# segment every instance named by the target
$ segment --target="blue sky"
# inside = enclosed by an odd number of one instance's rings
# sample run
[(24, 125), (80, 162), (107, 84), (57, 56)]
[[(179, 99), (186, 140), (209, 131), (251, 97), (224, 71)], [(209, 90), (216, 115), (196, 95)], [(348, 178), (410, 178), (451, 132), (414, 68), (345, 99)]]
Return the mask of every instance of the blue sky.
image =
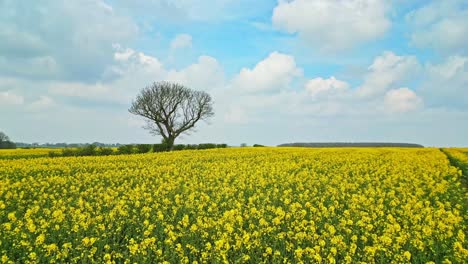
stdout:
[(90, 142), (151, 143), (160, 141), (142, 128), (143, 120), (128, 113), (127, 109), (139, 90), (155, 81), (173, 81), (211, 94), (215, 102), (215, 116), (207, 123), (200, 123), (194, 132), (179, 139), (183, 143), (217, 142), (238, 145), (242, 143), (275, 145), (287, 142), (314, 142), (333, 141), (356, 142), (374, 141), (419, 143), (429, 146), (468, 146), (468, 19), (468, 2), (460, 0), (435, 1), (331, 0), (226, 0), (212, 1), (190, 0), (141, 0), (27, 1), (2, 0), (0, 7), (0, 129), (17, 142)]

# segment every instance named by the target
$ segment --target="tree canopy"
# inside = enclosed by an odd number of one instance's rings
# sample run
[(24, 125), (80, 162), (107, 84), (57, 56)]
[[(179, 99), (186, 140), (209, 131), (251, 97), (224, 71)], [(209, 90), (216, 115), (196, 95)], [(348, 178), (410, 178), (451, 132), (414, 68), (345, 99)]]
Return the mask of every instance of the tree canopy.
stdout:
[(141, 90), (132, 104), (129, 110), (130, 113), (144, 117), (148, 123), (145, 128), (155, 135), (161, 135), (170, 150), (172, 150), (175, 139), (182, 134), (187, 133), (194, 128), (197, 122), (201, 120), (206, 120), (214, 115), (212, 104), (213, 102), (211, 96), (207, 93), (203, 91), (198, 91), (190, 89), (180, 84), (167, 82), (157, 82)]

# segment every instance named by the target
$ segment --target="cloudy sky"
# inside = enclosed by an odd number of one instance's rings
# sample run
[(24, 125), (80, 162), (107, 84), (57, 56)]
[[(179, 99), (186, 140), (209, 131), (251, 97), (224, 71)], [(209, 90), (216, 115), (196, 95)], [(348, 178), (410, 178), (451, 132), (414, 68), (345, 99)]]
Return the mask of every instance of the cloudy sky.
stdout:
[(287, 142), (313, 142), (336, 141), (353, 142), (372, 141), (420, 143), (429, 146), (468, 146), (468, 4), (467, 0), (422, 1), (348, 0), (215, 0), (79, 0), (74, 1), (48, 0), (0, 0), (0, 129), (17, 142), (61, 142), (152, 143), (160, 141), (142, 128), (143, 120), (128, 113), (130, 103), (140, 90), (155, 81), (167, 80), (181, 83), (191, 88), (206, 91), (214, 97), (215, 115), (209, 123), (200, 123), (195, 132), (180, 139), (182, 143), (216, 142), (237, 145), (242, 143), (274, 145)]

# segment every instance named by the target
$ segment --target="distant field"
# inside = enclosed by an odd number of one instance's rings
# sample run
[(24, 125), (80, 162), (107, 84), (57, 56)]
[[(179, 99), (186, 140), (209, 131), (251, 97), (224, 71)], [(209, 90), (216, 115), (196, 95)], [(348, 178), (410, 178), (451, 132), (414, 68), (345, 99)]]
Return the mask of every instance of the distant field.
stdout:
[(19, 148), (17, 149), (0, 149), (0, 159), (7, 159), (28, 158), (47, 157), (49, 152), (51, 151), (55, 151), (59, 152), (61, 150), (59, 149), (40, 148), (30, 149), (23, 149)]
[[(13, 159), (0, 159), (0, 254), (2, 262), (19, 263), (31, 262), (100, 263), (219, 263), (223, 262), (248, 263), (463, 263), (468, 259), (468, 245), (466, 237), (468, 222), (468, 192), (461, 182), (463, 171), (450, 165), (446, 155), (438, 149), (369, 148), (323, 149), (289, 148), (233, 148), (221, 149), (97, 157)], [(453, 162), (468, 164), (462, 150), (446, 149)], [(41, 155), (35, 150), (24, 151), (25, 156)]]

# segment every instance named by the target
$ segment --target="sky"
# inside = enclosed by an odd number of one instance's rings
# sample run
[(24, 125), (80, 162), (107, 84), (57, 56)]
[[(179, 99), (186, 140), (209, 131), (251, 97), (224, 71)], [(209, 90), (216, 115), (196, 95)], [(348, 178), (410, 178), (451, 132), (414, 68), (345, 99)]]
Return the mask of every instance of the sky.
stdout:
[(215, 116), (208, 121), (198, 123), (193, 132), (178, 139), (177, 143), (226, 143), (231, 145), (250, 144), (276, 145), (291, 142), (397, 142), (418, 143), (427, 146), (468, 146), (468, 0), (423, 1), (344, 0), (172, 0), (80, 0), (58, 1), (0, 0), (0, 129), (16, 142), (50, 142), (159, 143), (161, 139), (143, 130), (144, 120), (127, 112), (132, 101), (142, 88), (159, 81), (177, 82), (192, 89), (205, 91), (213, 97)]

